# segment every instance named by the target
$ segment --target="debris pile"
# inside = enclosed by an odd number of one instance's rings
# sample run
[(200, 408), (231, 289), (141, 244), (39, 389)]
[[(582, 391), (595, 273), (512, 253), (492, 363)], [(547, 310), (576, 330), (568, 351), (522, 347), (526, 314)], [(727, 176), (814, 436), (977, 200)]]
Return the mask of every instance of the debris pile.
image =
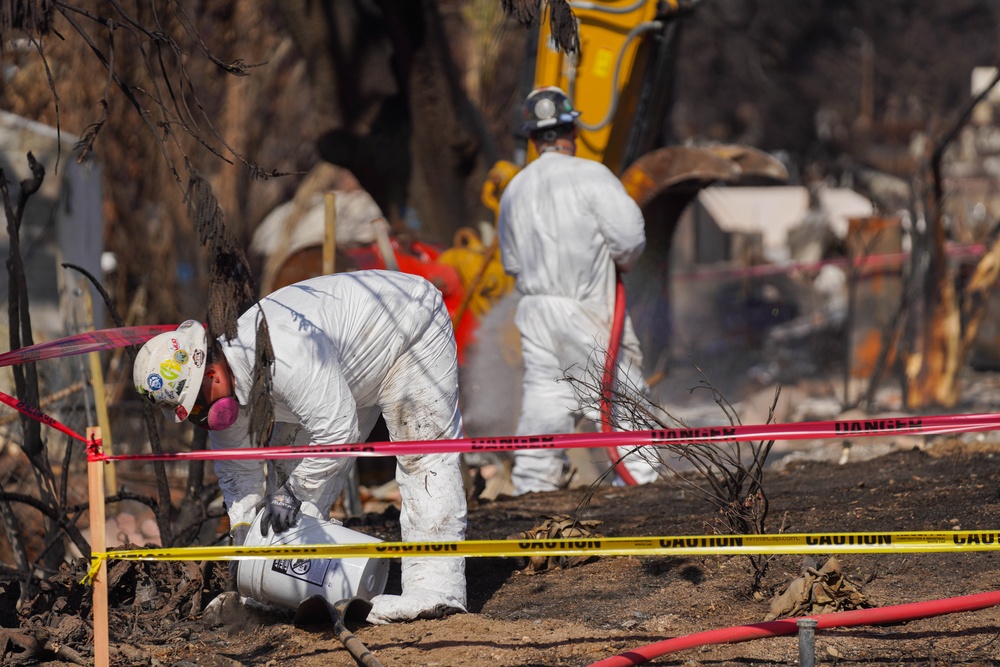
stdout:
[(831, 557), (822, 568), (817, 570), (814, 565), (807, 565), (801, 575), (778, 590), (770, 605), (770, 610), (764, 620), (769, 621), (784, 617), (828, 613), (862, 608), (866, 606), (866, 597), (843, 574), (841, 565), (835, 557)]
[[(182, 562), (110, 561), (108, 569), (109, 622), (113, 657), (118, 665), (148, 664), (148, 652), (141, 646), (169, 643), (195, 634), (205, 601), (218, 594), (226, 584), (227, 565), (222, 561)], [(9, 665), (33, 664), (53, 660), (84, 665), (93, 664), (92, 598), (90, 585), (83, 583), (88, 561), (80, 558), (73, 565), (63, 564), (59, 572), (42, 581), (38, 589), (21, 601), (16, 620), (4, 617), (0, 629), (0, 664)], [(5, 615), (14, 616), (21, 585), (17, 580), (0, 581), (0, 603)], [(125, 544), (124, 549), (139, 549), (139, 545)]]
[[(541, 539), (550, 540), (579, 540), (604, 537), (593, 530), (603, 522), (596, 520), (576, 520), (565, 514), (551, 516), (542, 516), (540, 522), (534, 528), (511, 535), (506, 539), (517, 540)], [(530, 557), (522, 572), (526, 574), (534, 574), (549, 570), (571, 568), (595, 560), (596, 556), (585, 555), (575, 556), (549, 556), (539, 555)]]

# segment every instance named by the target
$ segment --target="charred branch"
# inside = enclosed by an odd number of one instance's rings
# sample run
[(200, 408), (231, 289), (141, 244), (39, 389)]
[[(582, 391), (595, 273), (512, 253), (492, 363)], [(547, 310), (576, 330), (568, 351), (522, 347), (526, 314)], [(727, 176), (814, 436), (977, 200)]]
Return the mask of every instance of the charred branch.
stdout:
[[(764, 469), (774, 440), (744, 443), (733, 441), (696, 442), (655, 448), (635, 447), (624, 456), (643, 459), (656, 469), (660, 478), (671, 486), (691, 494), (715, 507), (720, 517), (721, 529), (730, 534), (764, 534), (769, 505), (764, 484)], [(648, 401), (645, 391), (628, 380), (620, 380), (611, 389), (612, 408), (609, 421), (615, 431), (626, 431), (687, 428), (687, 423)], [(602, 373), (591, 364), (582, 374), (567, 373), (562, 379), (571, 384), (587, 410), (600, 411), (600, 404), (591, 397), (600, 397), (603, 385)], [(732, 425), (741, 424), (737, 411), (702, 373), (703, 380), (689, 391), (701, 390), (710, 392), (712, 398)], [(766, 574), (767, 566), (774, 556), (764, 555), (747, 555), (753, 574), (752, 590), (757, 590)], [(614, 472), (614, 464), (588, 490), (578, 509), (578, 515), (585, 510), (599, 484)], [(777, 386), (766, 423), (773, 423), (780, 392)], [(684, 471), (679, 462), (687, 463), (692, 470)]]

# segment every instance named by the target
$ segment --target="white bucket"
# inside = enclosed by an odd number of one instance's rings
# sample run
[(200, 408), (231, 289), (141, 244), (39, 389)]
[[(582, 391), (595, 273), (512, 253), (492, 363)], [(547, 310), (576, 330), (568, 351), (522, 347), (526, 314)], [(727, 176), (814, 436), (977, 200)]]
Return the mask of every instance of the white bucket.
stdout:
[[(318, 594), (332, 604), (354, 596), (367, 600), (383, 592), (387, 581), (389, 559), (360, 557), (339, 559), (302, 559), (280, 560), (258, 558), (241, 560), (237, 573), (237, 589), (240, 594), (260, 601), (296, 610), (304, 599)], [(377, 543), (382, 541), (377, 538), (354, 531), (336, 523), (322, 520), (300, 513), (295, 525), (286, 531), (276, 535), (272, 529), (266, 538), (261, 536), (259, 525), (263, 513), (258, 513), (249, 531), (245, 546), (309, 545)]]

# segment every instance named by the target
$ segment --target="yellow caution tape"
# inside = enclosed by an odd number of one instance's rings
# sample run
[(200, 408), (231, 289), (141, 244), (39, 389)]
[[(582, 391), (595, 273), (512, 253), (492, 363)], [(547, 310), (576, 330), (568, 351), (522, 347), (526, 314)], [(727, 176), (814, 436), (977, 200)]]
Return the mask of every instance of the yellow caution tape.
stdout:
[(107, 557), (107, 553), (95, 553), (92, 557), (90, 566), (87, 573), (81, 581), (80, 583), (86, 585), (92, 585), (98, 573), (100, 566), (103, 561)]
[(123, 550), (92, 554), (96, 564), (101, 559), (187, 561), (220, 560), (240, 560), (254, 558), (290, 559), (327, 558), (387, 558), (421, 556), (505, 557), (548, 556), (667, 556), (700, 555), (872, 553), (975, 551), (1000, 550), (1000, 531), (966, 531), (728, 535), (641, 537), (610, 537), (575, 539), (481, 540), (430, 542), (393, 542), (350, 544), (254, 546), (250, 547), (199, 547)]

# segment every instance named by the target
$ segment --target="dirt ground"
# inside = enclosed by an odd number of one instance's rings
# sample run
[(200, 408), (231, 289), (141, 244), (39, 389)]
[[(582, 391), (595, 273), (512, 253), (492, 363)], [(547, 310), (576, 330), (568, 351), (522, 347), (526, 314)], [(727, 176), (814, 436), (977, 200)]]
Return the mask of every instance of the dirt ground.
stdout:
[[(572, 568), (529, 575), (518, 572), (516, 559), (468, 558), (469, 613), (440, 619), (385, 626), (350, 625), (355, 635), (383, 665), (581, 666), (672, 637), (765, 620), (769, 595), (802, 572), (802, 556), (777, 556), (771, 561), (761, 595), (753, 597), (746, 557), (606, 557)], [(815, 532), (972, 529), (995, 530), (1000, 526), (1000, 434), (938, 436), (917, 447), (847, 464), (793, 459), (769, 472), (764, 481), (770, 504), (767, 532)], [(239, 665), (310, 667), (356, 664), (329, 623), (297, 628), (290, 615), (262, 615), (241, 611), (216, 628), (208, 628), (200, 611), (220, 588), (225, 564), (119, 564), (110, 568), (112, 665), (219, 666)], [(1000, 607), (892, 625), (819, 630), (816, 637), (816, 662), (846, 665), (1000, 665)], [(845, 576), (864, 594), (867, 604), (877, 607), (992, 591), (1000, 588), (1000, 556), (995, 552), (955, 554), (840, 555)], [(711, 533), (717, 524), (713, 509), (663, 481), (640, 487), (599, 487), (582, 518), (603, 521), (598, 530), (609, 536), (655, 536)], [(57, 652), (57, 640), (37, 656), (43, 664), (73, 664), (92, 664), (87, 642), (71, 642), (81, 617), (90, 616), (86, 594), (75, 582), (81, 571), (78, 567), (33, 602), (25, 614), (37, 626), (47, 626), (53, 638), (64, 636), (72, 652)], [(500, 539), (534, 526), (540, 516), (575, 512), (586, 491), (577, 489), (472, 505), (469, 513), (469, 539)], [(695, 648), (659, 658), (651, 664), (698, 665), (784, 665), (798, 662), (798, 640), (793, 636)], [(347, 524), (388, 540), (399, 540), (395, 508)], [(398, 563), (391, 566), (388, 592), (398, 591)], [(149, 580), (160, 584), (149, 596)]]

